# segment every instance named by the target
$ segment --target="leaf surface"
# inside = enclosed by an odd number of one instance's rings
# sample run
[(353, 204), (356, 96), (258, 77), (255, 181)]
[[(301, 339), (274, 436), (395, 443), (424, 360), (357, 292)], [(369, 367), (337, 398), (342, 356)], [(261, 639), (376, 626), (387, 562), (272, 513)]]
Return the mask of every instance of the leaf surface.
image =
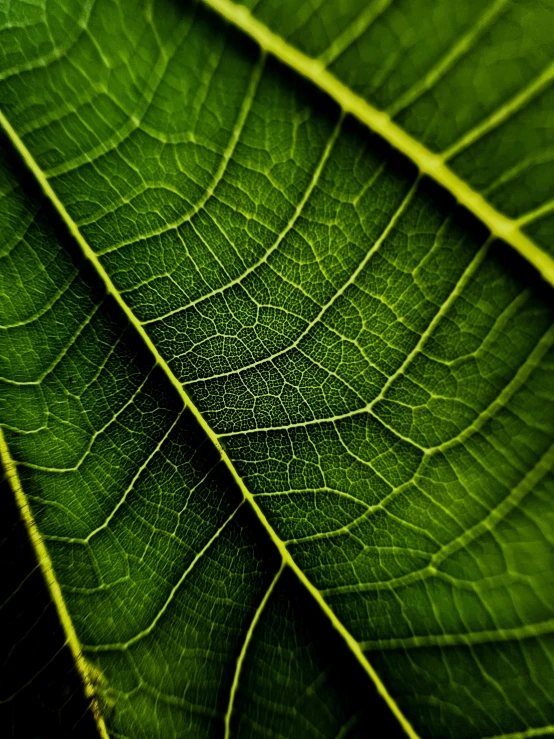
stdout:
[[(509, 233), (510, 226), (528, 234), (552, 255), (554, 208), (552, 185), (554, 178), (553, 139), (554, 117), (554, 45), (551, 2), (520, 3), (509, 0), (454, 2), (439, 0), (429, 10), (418, 0), (388, 0), (306, 3), (247, 0), (239, 4), (226, 0), (208, 0), (209, 4), (238, 25), (248, 30), (322, 86), (330, 87), (360, 114), (373, 118), (371, 123), (416, 160), (423, 170), (432, 173), (445, 168), (444, 179), (460, 199), (467, 185), (473, 192), (464, 204), (494, 224), (494, 215), (487, 205), (508, 217), (503, 223), (509, 241), (519, 241)], [(364, 112), (362, 100), (370, 104)]]
[[(401, 730), (413, 737), (517, 737), (554, 735), (552, 516), (554, 445), (552, 288), (521, 255), (495, 236), (480, 204), (470, 212), (458, 204), (458, 180), (528, 239), (548, 275), (552, 128), (550, 3), (498, 3), (476, 14), (477, 3), (437, 3), (431, 12), (411, 3), (258, 4), (248, 16), (231, 3), (213, 2), (232, 22), (231, 26), (201, 4), (97, 2), (3, 6), (0, 90), (5, 143), (1, 174), (3, 243), (0, 272), (0, 416), (3, 458), (17, 495), (29, 505), (59, 587), (70, 633), (96, 676), (106, 728), (113, 737), (237, 736), (316, 737), (392, 735)], [(387, 123), (376, 136), (327, 84), (322, 64), (355, 98), (386, 112), (417, 150), (440, 154), (454, 184), (450, 192), (423, 174), (408, 145), (397, 152)], [(321, 61), (316, 75), (295, 67), (293, 51)], [(474, 134), (495, 116), (498, 125)]]

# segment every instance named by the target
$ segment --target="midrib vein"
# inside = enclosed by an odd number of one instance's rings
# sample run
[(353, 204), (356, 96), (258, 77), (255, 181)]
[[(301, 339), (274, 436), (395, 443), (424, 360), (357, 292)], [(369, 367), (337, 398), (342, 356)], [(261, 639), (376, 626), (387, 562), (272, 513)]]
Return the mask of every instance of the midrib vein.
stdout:
[(246, 8), (228, 0), (202, 0), (202, 2), (256, 41), (262, 49), (271, 54), (324, 91), (340, 105), (343, 111), (352, 115), (409, 158), (418, 168), (420, 172), (432, 178), (448, 190), (452, 195), (490, 230), (492, 234), (508, 243), (536, 268), (547, 282), (554, 286), (554, 260), (539, 247), (522, 231), (519, 222), (500, 213), (482, 196), (450, 169), (442, 156), (433, 153), (394, 122), (388, 114), (374, 107), (328, 71), (320, 61), (310, 57), (291, 45), (254, 17)]
[[(36, 161), (6, 117), (0, 109), (0, 125), (67, 227), (69, 231), (103, 282), (107, 291), (115, 300), (181, 398), (184, 404), (192, 413), (202, 429), (219, 453), (236, 483), (280, 553), (283, 563), (291, 568), (344, 640), (346, 644), (373, 682), (376, 688), (410, 739), (421, 739), (402, 713), (362, 650), (360, 645), (328, 605), (319, 590), (315, 587), (296, 563), (286, 547), (276, 534), (261, 508), (239, 474), (217, 436), (186, 392), (140, 322), (117, 289), (95, 253), (83, 236)], [(80, 656), (80, 648), (59, 587), (56, 582), (60, 601), (58, 612), (65, 614), (78, 649), (76, 654)], [(30, 531), (35, 533), (41, 552), (48, 558), (48, 553), (34, 521), (29, 519)], [(0, 435), (0, 453), (5, 448), (7, 459), (11, 460), (6, 444)], [(23, 490), (19, 484), (20, 497), (24, 500), (30, 515)], [(14, 472), (16, 466), (11, 462)]]

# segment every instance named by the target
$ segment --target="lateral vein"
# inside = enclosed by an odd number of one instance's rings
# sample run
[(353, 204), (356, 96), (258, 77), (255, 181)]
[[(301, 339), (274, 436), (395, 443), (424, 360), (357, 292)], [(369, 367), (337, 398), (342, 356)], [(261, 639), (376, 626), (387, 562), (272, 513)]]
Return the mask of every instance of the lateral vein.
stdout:
[(230, 692), (228, 707), (225, 716), (225, 730), (224, 739), (230, 739), (231, 733), (231, 718), (240, 676), (248, 647), (252, 639), (253, 634), (257, 624), (278, 581), (282, 573), (286, 563), (282, 560), (281, 565), (265, 593), (256, 611), (247, 631), (244, 642), (236, 662), (236, 667)]

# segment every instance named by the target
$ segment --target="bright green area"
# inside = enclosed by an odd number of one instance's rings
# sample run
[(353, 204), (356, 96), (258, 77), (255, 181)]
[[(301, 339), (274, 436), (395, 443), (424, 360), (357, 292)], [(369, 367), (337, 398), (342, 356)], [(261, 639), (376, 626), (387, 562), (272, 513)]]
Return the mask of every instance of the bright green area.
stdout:
[[(489, 240), (487, 231), (447, 194), (305, 80), (258, 50), (255, 44), (202, 6), (167, 0), (142, 5), (129, 1), (7, 3), (0, 1), (0, 98), (5, 115), (173, 374), (164, 373), (95, 271), (6, 138), (0, 173), (0, 424), (48, 550), (86, 657), (102, 670), (101, 699), (111, 736), (145, 739), (230, 736), (283, 738), (392, 736), (399, 724), (355, 656), (290, 568), (281, 571), (278, 551), (173, 384), (181, 382), (293, 559), (361, 648), (417, 736), (441, 739), (554, 736), (554, 475), (554, 339), (552, 290), (508, 245)], [(497, 115), (497, 123), (452, 158), (452, 167), (510, 217), (549, 207), (553, 192), (554, 114), (548, 80), (538, 92), (525, 93), (551, 63), (554, 10), (549, 2), (470, 3), (362, 2), (286, 3), (266, 0), (253, 9), (261, 20), (305, 52), (323, 58), (331, 70), (379, 108), (390, 110), (409, 133), (435, 151), (455, 150), (477, 126)], [(549, 248), (547, 214), (525, 228)], [(511, 115), (500, 114), (517, 95), (525, 102)]]

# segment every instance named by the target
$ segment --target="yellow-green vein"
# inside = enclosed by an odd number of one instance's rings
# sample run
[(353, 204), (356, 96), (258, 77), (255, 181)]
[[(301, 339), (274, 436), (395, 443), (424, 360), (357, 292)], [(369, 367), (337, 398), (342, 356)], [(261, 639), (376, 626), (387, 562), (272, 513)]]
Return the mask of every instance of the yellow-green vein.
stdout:
[(240, 476), (217, 436), (190, 398), (181, 384), (157, 349), (145, 329), (117, 289), (95, 253), (83, 236), (39, 166), (4, 114), (0, 110), (0, 125), (36, 179), (46, 196), (55, 208), (84, 254), (102, 280), (108, 293), (112, 295), (130, 323), (141, 338), (185, 404), (191, 411), (207, 436), (218, 451), (242, 493), (253, 509), (258, 518), (281, 555), (283, 562), (290, 567), (318, 604), (373, 682), (377, 690), (389, 707), (410, 739), (419, 739), (417, 734), (392, 697), (365, 655), (358, 643), (328, 605), (319, 590), (315, 587), (296, 563), (284, 544), (278, 537), (262, 510)]
[(498, 211), (481, 195), (473, 189), (447, 166), (444, 156), (433, 153), (396, 124), (389, 115), (371, 105), (327, 70), (321, 61), (309, 57), (288, 43), (255, 18), (246, 8), (228, 0), (203, 0), (204, 3), (252, 38), (264, 49), (331, 96), (346, 112), (351, 114), (405, 155), (419, 168), (420, 172), (431, 177), (449, 191), (458, 201), (470, 211), (497, 237), (508, 243), (530, 262), (550, 284), (554, 285), (554, 260), (532, 241), (520, 228), (519, 222), (509, 218)]
[(55, 575), (51, 560), (30, 508), (18, 475), (16, 465), (12, 458), (1, 427), (0, 428), (0, 460), (4, 470), (6, 478), (12, 490), (23, 519), (41, 571), (53, 602), (55, 606), (70, 650), (82, 679), (85, 695), (90, 702), (92, 710), (101, 739), (109, 739), (105, 723), (100, 711), (94, 685), (97, 681), (94, 667), (86, 661), (83, 655), (79, 641), (65, 603), (61, 589)]

